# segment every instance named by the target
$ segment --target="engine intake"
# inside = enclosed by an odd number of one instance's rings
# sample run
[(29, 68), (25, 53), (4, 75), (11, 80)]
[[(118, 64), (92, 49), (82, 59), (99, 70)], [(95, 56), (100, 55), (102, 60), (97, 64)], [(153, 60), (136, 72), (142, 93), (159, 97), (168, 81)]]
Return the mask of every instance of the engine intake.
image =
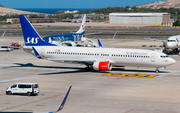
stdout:
[(112, 64), (111, 66), (110, 62), (94, 62), (93, 67), (94, 70), (101, 71), (108, 71), (112, 69)]

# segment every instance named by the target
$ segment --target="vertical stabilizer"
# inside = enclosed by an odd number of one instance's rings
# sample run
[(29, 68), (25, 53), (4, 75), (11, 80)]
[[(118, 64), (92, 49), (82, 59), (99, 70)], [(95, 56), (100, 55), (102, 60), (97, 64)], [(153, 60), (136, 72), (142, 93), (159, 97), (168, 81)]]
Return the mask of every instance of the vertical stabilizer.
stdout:
[(23, 34), (26, 47), (27, 46), (57, 46), (53, 44), (51, 44), (42, 40), (40, 36), (31, 24), (24, 15), (20, 15), (19, 17), (20, 21)]
[(86, 16), (86, 14), (84, 14), (84, 17), (83, 17), (81, 25), (79, 29), (76, 33), (84, 33), (85, 29)]

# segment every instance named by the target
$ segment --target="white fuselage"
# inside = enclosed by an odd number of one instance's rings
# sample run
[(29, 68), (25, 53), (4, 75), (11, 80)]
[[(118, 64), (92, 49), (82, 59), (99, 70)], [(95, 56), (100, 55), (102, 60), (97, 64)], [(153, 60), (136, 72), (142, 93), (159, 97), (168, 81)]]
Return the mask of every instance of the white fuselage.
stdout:
[(166, 47), (170, 49), (173, 49), (180, 48), (180, 35), (175, 35), (177, 36), (172, 36), (167, 39), (166, 43)]
[[(71, 47), (53, 46), (36, 46), (34, 47), (41, 56), (43, 58), (47, 59), (51, 58), (52, 59), (57, 59), (52, 61), (63, 62), (67, 60), (71, 61), (75, 61), (78, 63), (81, 63), (81, 61), (92, 61), (96, 62), (107, 61), (111, 63), (113, 67), (114, 66), (125, 66), (144, 67), (154, 67), (156, 68), (165, 67), (167, 66), (175, 63), (175, 60), (169, 57), (165, 54), (163, 53), (150, 50), (136, 49), (116, 48), (97, 48), (77, 47)], [(26, 51), (32, 54), (34, 54), (35, 53), (31, 50), (29, 50), (23, 49)], [(89, 65), (92, 65), (94, 63), (89, 63)]]

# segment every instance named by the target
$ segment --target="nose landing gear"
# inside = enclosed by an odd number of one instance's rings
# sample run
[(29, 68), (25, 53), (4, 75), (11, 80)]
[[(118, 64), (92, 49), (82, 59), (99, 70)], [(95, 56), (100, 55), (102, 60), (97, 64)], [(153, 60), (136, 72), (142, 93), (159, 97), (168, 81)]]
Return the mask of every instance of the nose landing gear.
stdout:
[(157, 74), (158, 72), (159, 74), (159, 69), (158, 68), (155, 70)]

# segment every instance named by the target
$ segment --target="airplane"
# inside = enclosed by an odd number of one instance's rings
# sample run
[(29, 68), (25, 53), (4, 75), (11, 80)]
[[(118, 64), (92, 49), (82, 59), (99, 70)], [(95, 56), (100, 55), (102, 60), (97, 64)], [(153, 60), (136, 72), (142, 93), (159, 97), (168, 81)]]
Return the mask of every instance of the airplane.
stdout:
[[(72, 86), (70, 86), (61, 104), (59, 108), (58, 109), (58, 110), (50, 112), (47, 112), (48, 113), (56, 113), (61, 110), (62, 110), (68, 97), (70, 91)], [(46, 113), (46, 112), (42, 112), (45, 113)]]
[(61, 45), (72, 46), (77, 46), (77, 43), (80, 42), (89, 42), (87, 43), (94, 47), (95, 47), (99, 46), (93, 41), (89, 39), (84, 37), (84, 35), (89, 35), (93, 33), (91, 33), (85, 34), (85, 26), (86, 18), (86, 14), (84, 14), (84, 17), (83, 17), (81, 25), (79, 29), (76, 33), (60, 34), (47, 36), (42, 39), (45, 40), (47, 42), (49, 42), (53, 44), (63, 46)]
[(165, 43), (165, 51), (167, 52), (168, 49), (172, 50), (173, 54), (178, 54), (179, 53), (179, 49), (177, 48), (180, 48), (180, 35), (174, 35), (176, 36), (171, 36), (166, 40), (154, 39), (141, 37), (144, 39), (147, 39), (155, 41), (161, 41)]
[(40, 59), (45, 59), (51, 61), (62, 63), (74, 63), (83, 64), (87, 66), (86, 68), (85, 66), (85, 71), (90, 71), (92, 67), (95, 71), (109, 71), (114, 67), (132, 66), (135, 67), (151, 67), (156, 68), (156, 72), (158, 73), (160, 68), (168, 66), (174, 64), (176, 61), (165, 54), (164, 53), (151, 50), (139, 49), (116, 48), (97, 48), (79, 47), (59, 46), (43, 41), (40, 36), (25, 16), (21, 15), (19, 16), (24, 39), (24, 41), (26, 46), (23, 47), (23, 50), (35, 56)]

